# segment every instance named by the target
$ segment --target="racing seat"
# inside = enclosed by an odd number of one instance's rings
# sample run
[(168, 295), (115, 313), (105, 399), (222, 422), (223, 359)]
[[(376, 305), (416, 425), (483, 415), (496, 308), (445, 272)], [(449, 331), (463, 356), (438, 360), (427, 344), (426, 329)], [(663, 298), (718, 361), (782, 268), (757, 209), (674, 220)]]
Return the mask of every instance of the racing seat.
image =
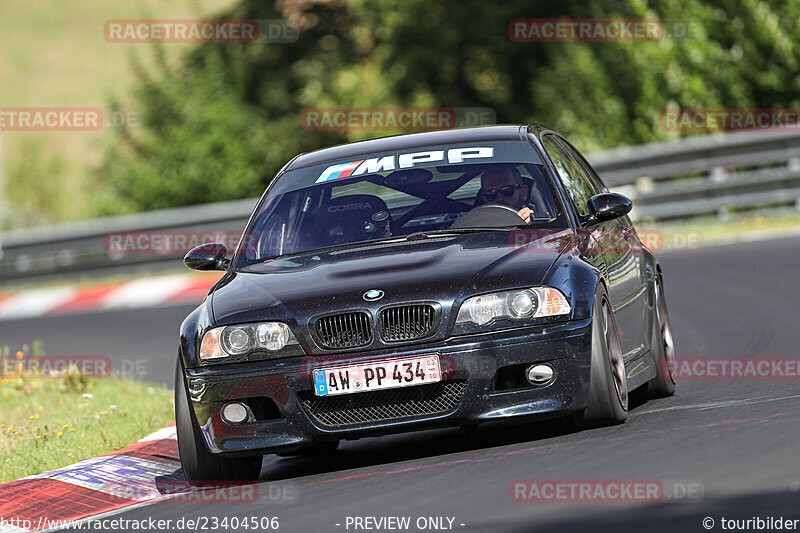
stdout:
[(332, 198), (322, 204), (313, 217), (313, 222), (307, 236), (309, 247), (316, 248), (367, 240), (380, 239), (391, 235), (391, 218), (385, 202), (380, 198), (373, 195), (356, 194)]

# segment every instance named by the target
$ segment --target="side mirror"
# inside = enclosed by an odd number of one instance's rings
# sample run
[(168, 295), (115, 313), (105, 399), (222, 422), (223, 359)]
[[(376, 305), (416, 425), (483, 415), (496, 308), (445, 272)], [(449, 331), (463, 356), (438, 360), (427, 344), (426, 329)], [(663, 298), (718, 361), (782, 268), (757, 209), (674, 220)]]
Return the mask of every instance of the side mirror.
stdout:
[(223, 244), (215, 243), (207, 243), (198, 246), (190, 250), (184, 257), (184, 264), (191, 269), (202, 271), (215, 270), (226, 270), (230, 264), (230, 260), (226, 258), (227, 250)]
[(614, 193), (601, 193), (590, 198), (587, 203), (589, 214), (584, 217), (584, 224), (590, 225), (616, 219), (626, 215), (632, 210), (632, 201), (623, 195)]

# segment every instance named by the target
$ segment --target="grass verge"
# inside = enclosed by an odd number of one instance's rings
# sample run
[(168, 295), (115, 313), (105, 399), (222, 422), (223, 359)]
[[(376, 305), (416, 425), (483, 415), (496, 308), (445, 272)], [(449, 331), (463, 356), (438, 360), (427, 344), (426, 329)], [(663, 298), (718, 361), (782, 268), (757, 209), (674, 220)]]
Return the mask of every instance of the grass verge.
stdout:
[[(140, 0), (136, 2), (111, 2), (104, 0), (74, 0), (70, 2), (31, 2), (27, 0), (3, 0), (0, 21), (0, 107), (89, 107), (106, 108), (115, 100), (139, 118), (142, 111), (129, 107), (136, 104), (131, 95), (137, 83), (137, 72), (131, 68), (131, 59), (138, 59), (147, 67), (153, 67), (154, 45), (147, 43), (109, 43), (104, 36), (104, 25), (108, 20), (153, 19), (212, 19), (236, 4), (235, 0)], [(113, 128), (105, 127), (98, 131), (3, 131), (2, 139), (7, 178), (7, 202), (10, 214), (4, 222), (10, 227), (21, 227), (84, 219), (93, 212), (98, 189), (91, 171), (102, 158), (104, 148), (113, 136)], [(190, 43), (170, 43), (163, 47), (171, 64), (198, 45)]]
[[(0, 482), (8, 481), (54, 469), (119, 449), (168, 424), (174, 418), (172, 395), (165, 386), (117, 377), (91, 379), (82, 376), (46, 378), (4, 378), (0, 380)], [(12, 356), (5, 364), (14, 364)]]
[(690, 249), (736, 242), (751, 241), (800, 234), (800, 215), (793, 213), (784, 213), (770, 216), (759, 215), (745, 216), (723, 220), (711, 217), (676, 223), (655, 224), (642, 221), (636, 223), (637, 230), (646, 236), (655, 234), (656, 251), (663, 249)]

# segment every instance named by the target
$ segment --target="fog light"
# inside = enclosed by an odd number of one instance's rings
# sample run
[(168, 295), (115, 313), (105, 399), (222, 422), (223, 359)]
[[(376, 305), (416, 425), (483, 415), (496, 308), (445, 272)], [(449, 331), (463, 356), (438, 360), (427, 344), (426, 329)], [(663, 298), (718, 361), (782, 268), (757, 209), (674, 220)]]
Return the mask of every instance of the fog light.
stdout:
[(248, 419), (249, 409), (243, 403), (237, 402), (231, 402), (224, 405), (221, 412), (223, 420), (226, 422), (234, 424), (239, 424), (244, 422)]
[(526, 372), (527, 380), (532, 384), (538, 386), (543, 386), (552, 382), (555, 374), (554, 370), (549, 364), (537, 364), (528, 368)]

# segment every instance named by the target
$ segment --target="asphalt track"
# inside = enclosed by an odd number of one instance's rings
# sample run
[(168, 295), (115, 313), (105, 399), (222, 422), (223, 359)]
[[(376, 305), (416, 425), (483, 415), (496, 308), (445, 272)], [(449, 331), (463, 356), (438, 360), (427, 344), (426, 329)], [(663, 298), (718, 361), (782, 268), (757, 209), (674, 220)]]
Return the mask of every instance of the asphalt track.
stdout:
[[(682, 381), (675, 397), (638, 404), (624, 425), (569, 434), (554, 424), (483, 428), (471, 435), (445, 430), (347, 442), (335, 453), (303, 458), (265, 457), (257, 503), (214, 505), (159, 503), (121, 512), (114, 519), (162, 519), (265, 516), (279, 516), (279, 531), (364, 531), (347, 525), (347, 517), (411, 516), (412, 532), (419, 517), (451, 517), (455, 531), (706, 531), (701, 522), (706, 516), (715, 519), (713, 530), (721, 530), (720, 518), (782, 517), (800, 519), (800, 422), (798, 381), (722, 380)], [(678, 356), (798, 356), (800, 293), (796, 283), (800, 256), (800, 237), (671, 252), (660, 255)], [(150, 310), (122, 311), (0, 322), (0, 344), (15, 346), (41, 339), (48, 354), (108, 355), (120, 366), (123, 360), (144, 360), (147, 379), (171, 382), (178, 327), (189, 307), (174, 307)], [(691, 503), (515, 503), (509, 497), (509, 483), (521, 479), (617, 479), (678, 481), (686, 486), (703, 486), (702, 501)]]

